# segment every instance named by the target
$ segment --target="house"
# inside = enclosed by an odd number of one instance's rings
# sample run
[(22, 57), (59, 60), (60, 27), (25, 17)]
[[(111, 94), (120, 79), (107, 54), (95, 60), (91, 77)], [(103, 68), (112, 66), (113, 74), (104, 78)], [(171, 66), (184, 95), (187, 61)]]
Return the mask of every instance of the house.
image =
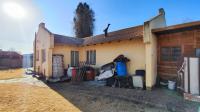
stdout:
[(23, 54), (23, 68), (29, 68), (33, 67), (33, 54)]
[(22, 66), (22, 55), (21, 55), (18, 53), (14, 51), (5, 51), (1, 50), (0, 53), (0, 69), (4, 69), (17, 68), (21, 68)]
[(46, 28), (44, 23), (40, 23), (38, 31), (35, 35), (34, 48), (34, 67), (36, 72), (42, 74), (46, 77), (52, 77), (57, 73), (61, 74), (64, 72), (58, 72), (61, 67), (67, 68), (69, 64), (71, 66), (76, 66), (79, 61), (86, 61), (95, 67), (99, 67), (103, 65), (113, 61), (114, 58), (121, 54), (123, 54), (131, 60), (127, 65), (129, 74), (134, 75), (136, 69), (144, 69), (146, 73), (145, 83), (147, 88), (150, 89), (154, 86), (156, 82), (157, 76), (159, 76), (166, 79), (170, 79), (176, 77), (177, 65), (182, 56), (195, 56), (195, 52), (199, 55), (200, 45), (199, 41), (200, 26), (200, 22), (194, 22), (171, 26), (166, 26), (165, 14), (164, 10), (160, 8), (158, 15), (147, 21), (142, 25), (137, 26), (116, 31), (107, 33), (109, 35), (105, 37), (103, 34), (84, 38), (83, 39), (65, 36), (57, 34), (51, 32)]

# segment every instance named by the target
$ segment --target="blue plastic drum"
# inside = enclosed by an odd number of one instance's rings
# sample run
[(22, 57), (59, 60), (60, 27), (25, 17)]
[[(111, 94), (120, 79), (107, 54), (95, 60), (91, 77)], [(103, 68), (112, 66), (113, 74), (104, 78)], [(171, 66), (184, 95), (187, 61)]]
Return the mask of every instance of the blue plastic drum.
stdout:
[(120, 76), (126, 76), (127, 74), (127, 70), (126, 63), (124, 62), (116, 62), (116, 67), (117, 75)]

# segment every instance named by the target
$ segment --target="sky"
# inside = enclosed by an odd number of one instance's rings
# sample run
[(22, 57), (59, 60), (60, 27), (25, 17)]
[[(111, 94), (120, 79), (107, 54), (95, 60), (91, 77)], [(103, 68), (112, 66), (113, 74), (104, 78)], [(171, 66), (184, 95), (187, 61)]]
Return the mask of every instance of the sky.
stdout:
[[(79, 2), (84, 2), (88, 3), (95, 13), (95, 26), (94, 35), (103, 33), (103, 30), (109, 22), (111, 25), (109, 31), (113, 31), (142, 24), (146, 21), (158, 14), (158, 8), (164, 8), (166, 16), (167, 25), (171, 25), (200, 20), (200, 0), (0, 0), (0, 49), (7, 50), (13, 50), (17, 51), (21, 53), (33, 53), (33, 43), (35, 32), (37, 32), (39, 22), (44, 22), (49, 30), (54, 33), (70, 36), (74, 36), (73, 29), (73, 22), (74, 12)], [(13, 3), (17, 4), (18, 8), (13, 8), (8, 5), (13, 4)]]

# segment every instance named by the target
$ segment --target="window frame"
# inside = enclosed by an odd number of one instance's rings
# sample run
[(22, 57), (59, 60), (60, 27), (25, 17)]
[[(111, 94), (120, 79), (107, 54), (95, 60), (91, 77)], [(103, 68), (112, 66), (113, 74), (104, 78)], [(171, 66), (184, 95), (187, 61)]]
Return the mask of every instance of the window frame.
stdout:
[(71, 53), (71, 57), (70, 62), (71, 60), (71, 66), (73, 67), (77, 67), (79, 64), (79, 51), (72, 50)]
[[(164, 46), (160, 48), (160, 60), (166, 62), (174, 62), (179, 61), (177, 60), (181, 57), (182, 53), (182, 50), (180, 46)], [(169, 51), (167, 52), (163, 52), (164, 49), (167, 49)], [(175, 52), (174, 52), (176, 48), (177, 51)], [(177, 52), (178, 50), (180, 52)]]
[(96, 65), (96, 50), (87, 50), (86, 53), (86, 62), (87, 64)]
[[(171, 50), (172, 61), (179, 61), (177, 60), (181, 57), (182, 53), (181, 47), (172, 47)], [(178, 49), (178, 50), (177, 51), (177, 49)]]
[[(200, 52), (200, 48), (195, 48), (195, 57), (200, 57), (200, 53), (197, 53)], [(197, 51), (199, 51), (197, 52)], [(199, 55), (198, 55), (199, 54)]]

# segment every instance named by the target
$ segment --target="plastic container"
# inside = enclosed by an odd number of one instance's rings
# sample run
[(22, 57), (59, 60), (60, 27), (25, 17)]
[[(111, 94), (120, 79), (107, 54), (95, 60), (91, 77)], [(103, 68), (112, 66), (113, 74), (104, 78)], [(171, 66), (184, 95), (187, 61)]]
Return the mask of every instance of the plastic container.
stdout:
[(124, 62), (116, 62), (116, 67), (117, 75), (120, 76), (126, 76), (127, 74), (127, 70), (126, 63)]
[(145, 70), (136, 70), (135, 72), (137, 76), (145, 76)]
[(75, 80), (76, 76), (77, 70), (74, 66), (71, 70), (72, 72), (72, 78), (74, 78)]
[(93, 70), (90, 70), (86, 71), (86, 79), (87, 81), (94, 80), (95, 76), (95, 74)]
[(68, 77), (72, 77), (72, 71), (73, 67), (69, 67), (67, 71), (67, 75)]
[(172, 90), (176, 90), (175, 89), (176, 82), (172, 81), (168, 81), (168, 89)]
[(145, 77), (141, 76), (134, 75), (133, 77), (132, 75), (133, 86), (139, 88), (144, 88), (144, 78)]

